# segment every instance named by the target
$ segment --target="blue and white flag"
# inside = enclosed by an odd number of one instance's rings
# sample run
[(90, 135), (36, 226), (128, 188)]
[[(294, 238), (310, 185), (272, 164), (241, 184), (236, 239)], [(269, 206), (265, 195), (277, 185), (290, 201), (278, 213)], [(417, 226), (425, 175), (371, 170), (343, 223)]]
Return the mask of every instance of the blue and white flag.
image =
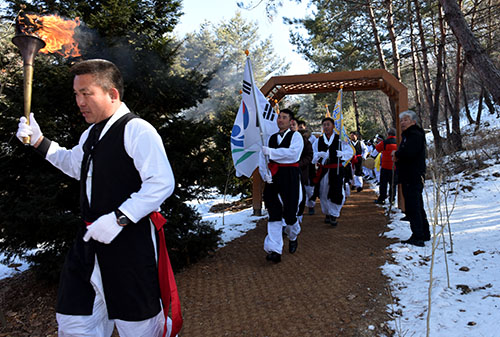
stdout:
[(236, 117), (231, 136), (231, 148), (232, 156), (236, 172), (236, 176), (243, 176), (250, 177), (258, 165), (259, 153), (263, 145), (267, 144), (267, 141), (271, 135), (279, 131), (277, 124), (277, 115), (272, 107), (260, 90), (256, 86), (254, 81), (249, 57), (247, 57), (244, 73), (242, 93), (242, 100)]

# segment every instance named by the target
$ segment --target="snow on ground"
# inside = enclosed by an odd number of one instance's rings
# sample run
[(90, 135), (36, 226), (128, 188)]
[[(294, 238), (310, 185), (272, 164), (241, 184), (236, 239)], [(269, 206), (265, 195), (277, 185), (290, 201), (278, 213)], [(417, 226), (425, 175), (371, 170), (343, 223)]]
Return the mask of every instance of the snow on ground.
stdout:
[[(430, 336), (450, 337), (471, 336), (500, 336), (500, 320), (500, 248), (498, 244), (500, 240), (500, 180), (493, 175), (500, 176), (500, 165), (496, 164), (478, 172), (481, 176), (463, 181), (466, 178), (459, 174), (451, 185), (452, 189), (460, 180), (462, 186), (473, 186), (472, 190), (460, 190), (456, 203), (448, 222), (452, 231), (453, 251), (451, 249), (445, 215), (439, 222), (440, 215), (433, 215), (435, 202), (432, 197), (434, 190), (431, 182), (427, 180), (424, 196), (429, 223), (445, 223), (444, 235), (445, 247), (443, 249), (443, 236), (435, 234), (441, 230), (440, 226), (432, 226), (433, 240), (427, 242), (425, 248), (396, 243), (389, 247), (393, 252), (394, 262), (388, 262), (382, 267), (383, 273), (389, 277), (392, 297), (397, 299), (395, 304), (388, 309), (395, 318), (390, 324), (399, 336), (426, 336), (429, 285), (433, 246), (435, 251), (432, 272), (433, 285), (431, 295)], [(398, 209), (388, 226), (391, 230), (384, 235), (403, 240), (410, 237), (409, 223), (400, 220), (404, 215)], [(449, 210), (452, 206), (455, 195), (449, 195)]]
[(258, 220), (267, 216), (267, 212), (262, 216), (252, 216), (253, 209), (249, 208), (236, 212), (214, 213), (209, 211), (212, 206), (217, 204), (228, 203), (235, 201), (240, 200), (240, 196), (223, 198), (225, 197), (221, 195), (213, 195), (210, 199), (197, 201), (196, 199), (187, 204), (195, 208), (201, 215), (203, 221), (209, 221), (214, 223), (214, 228), (222, 230), (221, 238), (222, 240), (221, 246), (223, 246), (229, 242), (243, 235), (248, 231), (254, 229)]
[[(431, 180), (426, 181), (424, 197), (428, 219), (431, 224), (444, 224), (444, 235), (436, 235), (441, 229), (441, 225), (432, 226), (433, 239), (423, 247), (418, 247), (396, 243), (389, 247), (393, 252), (394, 262), (387, 262), (382, 268), (383, 273), (390, 278), (391, 294), (395, 303), (388, 310), (395, 319), (388, 324), (396, 331), (396, 336), (426, 336), (429, 302), (431, 298), (429, 322), (430, 336), (449, 337), (483, 336), (487, 337), (500, 336), (500, 245), (500, 178), (500, 163), (493, 159), (485, 162), (491, 166), (468, 175), (464, 173), (448, 178), (448, 183), (443, 184), (441, 190), (446, 192), (440, 197), (441, 212), (435, 211), (436, 199), (436, 191)], [(404, 240), (410, 237), (411, 233), (408, 222), (399, 220), (405, 215), (398, 209), (388, 226), (391, 230), (384, 234), (388, 237)], [(486, 124), (491, 131), (499, 135), (500, 120), (483, 110), (482, 127)], [(449, 218), (453, 247), (451, 247), (447, 221), (445, 199), (447, 199), (447, 207), (451, 214)], [(432, 267), (432, 290), (428, 294)], [(465, 132), (471, 133), (471, 128), (467, 127)], [(459, 192), (454, 200), (457, 187)]]
[[(9, 265), (0, 264), (0, 279), (1, 279), (12, 276), (16, 273), (27, 270), (30, 267), (26, 263), (22, 261), (18, 258), (14, 259)], [(4, 259), (5, 257), (3, 253), (0, 253), (0, 261)]]

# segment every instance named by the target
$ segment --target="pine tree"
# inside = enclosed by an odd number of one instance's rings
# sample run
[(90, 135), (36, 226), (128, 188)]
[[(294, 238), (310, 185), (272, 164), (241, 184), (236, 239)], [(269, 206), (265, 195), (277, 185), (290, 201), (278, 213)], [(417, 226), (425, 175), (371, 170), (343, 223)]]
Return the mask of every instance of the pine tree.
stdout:
[[(181, 111), (192, 106), (207, 96), (207, 84), (211, 77), (189, 69), (181, 73), (174, 71), (172, 66), (178, 44), (171, 34), (180, 14), (180, 1), (74, 1), (54, 2), (36, 1), (25, 10), (39, 13), (56, 13), (71, 18), (78, 16), (84, 24), (77, 32), (83, 59), (104, 58), (113, 62), (121, 69), (125, 82), (124, 100), (131, 110), (154, 125), (162, 137), (176, 180), (176, 188), (173, 195), (161, 206), (167, 217), (167, 241), (174, 267), (179, 268), (216, 248), (219, 240), (218, 232), (183, 203), (207, 190), (202, 184), (208, 178), (202, 164), (206, 161), (206, 139), (210, 137), (212, 130), (207, 123), (186, 121), (181, 115)], [(0, 182), (0, 250), (11, 256), (36, 249), (27, 259), (47, 275), (55, 277), (79, 221), (78, 182), (66, 176), (17, 140), (14, 135), (22, 109), (22, 69), (19, 65), (20, 56), (12, 57), (13, 49), (6, 34), (0, 50), (1, 69), (8, 69), (10, 76), (5, 80), (0, 113), (1, 143)], [(71, 147), (76, 144), (82, 131), (89, 126), (83, 122), (74, 101), (69, 68), (75, 59), (67, 60), (55, 55), (41, 55), (36, 58), (32, 107), (44, 135), (63, 146)], [(9, 1), (10, 6), (4, 24), (11, 21), (19, 8), (15, 1)]]

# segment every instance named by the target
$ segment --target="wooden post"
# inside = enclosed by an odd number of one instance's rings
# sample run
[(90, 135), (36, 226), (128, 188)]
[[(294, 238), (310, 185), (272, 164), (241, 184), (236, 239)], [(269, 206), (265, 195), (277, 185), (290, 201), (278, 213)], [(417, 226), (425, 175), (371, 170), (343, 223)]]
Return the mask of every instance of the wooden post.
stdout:
[(261, 216), (262, 214), (262, 200), (263, 182), (259, 173), (259, 172), (258, 168), (253, 172), (252, 177), (252, 197), (253, 211), (253, 215), (257, 216)]

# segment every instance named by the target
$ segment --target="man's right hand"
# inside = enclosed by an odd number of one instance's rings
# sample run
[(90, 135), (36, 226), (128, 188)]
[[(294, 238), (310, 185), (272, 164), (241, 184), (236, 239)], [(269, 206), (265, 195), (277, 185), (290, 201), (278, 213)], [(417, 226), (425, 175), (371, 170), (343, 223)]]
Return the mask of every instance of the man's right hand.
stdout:
[(40, 140), (43, 135), (38, 124), (35, 119), (33, 113), (30, 113), (30, 125), (26, 124), (27, 119), (24, 116), (20, 118), (20, 121), (18, 125), (18, 130), (15, 136), (23, 143), (23, 138), (30, 137), (30, 145), (33, 146)]
[(271, 184), (273, 183), (272, 178), (272, 174), (269, 172), (268, 172), (264, 175), (263, 179), (266, 183)]

